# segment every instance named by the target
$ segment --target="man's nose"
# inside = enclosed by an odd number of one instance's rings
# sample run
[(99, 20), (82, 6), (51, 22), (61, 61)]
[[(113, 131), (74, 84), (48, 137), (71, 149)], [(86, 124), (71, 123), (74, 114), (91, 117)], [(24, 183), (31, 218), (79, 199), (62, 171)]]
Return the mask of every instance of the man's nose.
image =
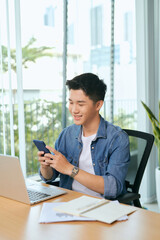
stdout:
[(73, 104), (72, 112), (75, 113), (79, 112), (78, 106), (75, 104), (74, 106)]

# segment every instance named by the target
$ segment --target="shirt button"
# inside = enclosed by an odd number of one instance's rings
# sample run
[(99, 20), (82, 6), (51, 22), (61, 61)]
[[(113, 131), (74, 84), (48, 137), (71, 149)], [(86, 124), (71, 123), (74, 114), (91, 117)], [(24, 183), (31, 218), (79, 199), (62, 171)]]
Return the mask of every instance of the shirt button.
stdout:
[(93, 145), (92, 148), (93, 149), (94, 149)]
[(93, 166), (95, 166), (95, 163), (93, 163)]

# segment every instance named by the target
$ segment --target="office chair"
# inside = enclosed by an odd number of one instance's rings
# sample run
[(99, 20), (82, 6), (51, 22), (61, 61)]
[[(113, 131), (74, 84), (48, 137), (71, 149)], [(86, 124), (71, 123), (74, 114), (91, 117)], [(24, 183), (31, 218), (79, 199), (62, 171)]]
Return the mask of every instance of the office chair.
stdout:
[(140, 186), (145, 169), (149, 158), (150, 154), (154, 141), (154, 136), (151, 134), (139, 131), (126, 129), (122, 129), (128, 134), (130, 142), (130, 151), (131, 159), (127, 176), (125, 181), (126, 185), (127, 193), (123, 195), (118, 197), (117, 199), (120, 203), (131, 204), (132, 204), (137, 207), (141, 208), (140, 197), (141, 197), (139, 191)]

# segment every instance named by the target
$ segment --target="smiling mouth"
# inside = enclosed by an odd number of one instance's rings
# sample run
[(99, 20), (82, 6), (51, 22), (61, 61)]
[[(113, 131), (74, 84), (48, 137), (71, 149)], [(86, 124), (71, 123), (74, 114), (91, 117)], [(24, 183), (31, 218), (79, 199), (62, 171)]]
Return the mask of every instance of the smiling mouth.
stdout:
[(73, 115), (74, 120), (80, 120), (82, 116), (80, 115)]

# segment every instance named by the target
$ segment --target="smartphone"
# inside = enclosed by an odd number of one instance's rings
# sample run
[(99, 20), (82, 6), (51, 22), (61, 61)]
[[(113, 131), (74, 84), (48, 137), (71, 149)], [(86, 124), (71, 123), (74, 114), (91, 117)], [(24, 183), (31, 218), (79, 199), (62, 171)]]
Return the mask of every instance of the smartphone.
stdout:
[(44, 153), (52, 153), (46, 148), (46, 144), (42, 141), (40, 140), (33, 140), (34, 144), (35, 144), (39, 151), (44, 151)]

